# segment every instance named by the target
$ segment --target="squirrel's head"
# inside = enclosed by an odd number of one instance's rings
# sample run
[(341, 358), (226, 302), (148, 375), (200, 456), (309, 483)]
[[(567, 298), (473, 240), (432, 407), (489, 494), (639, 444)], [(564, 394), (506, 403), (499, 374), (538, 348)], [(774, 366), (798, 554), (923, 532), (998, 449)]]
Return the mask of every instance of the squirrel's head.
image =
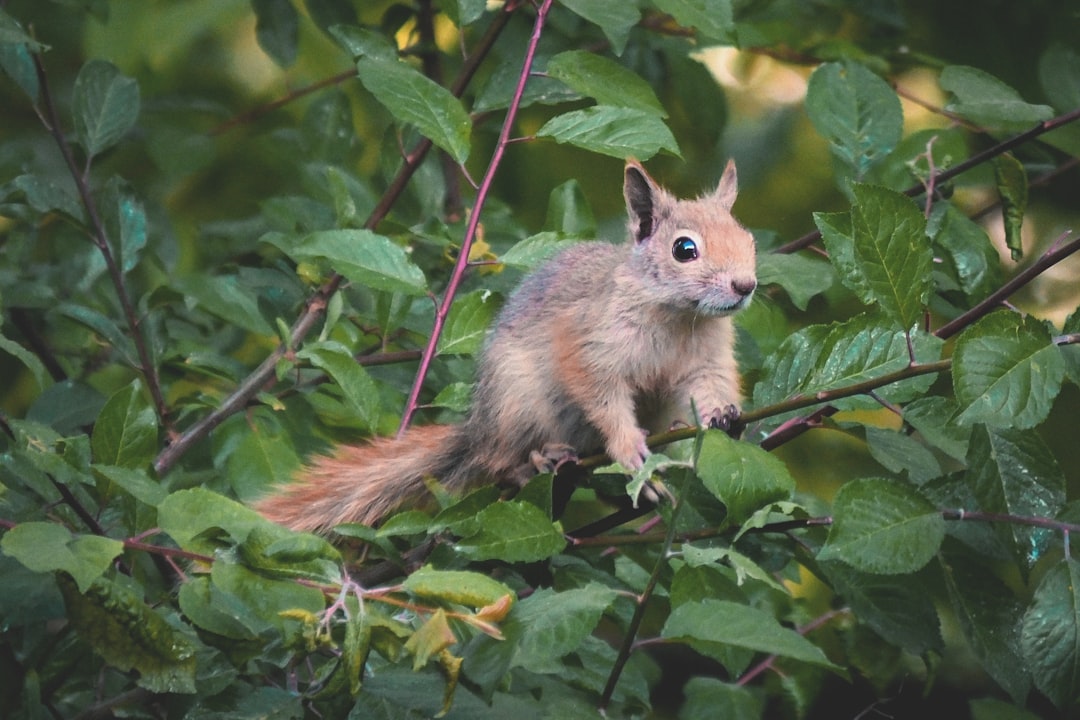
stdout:
[(731, 211), (737, 195), (737, 177), (734, 162), (729, 160), (715, 191), (693, 200), (679, 200), (660, 187), (637, 161), (631, 159), (626, 163), (624, 175), (624, 193), (628, 210), (634, 269), (643, 275), (644, 284), (657, 301), (677, 309), (704, 315), (727, 315), (748, 305), (757, 284), (755, 246), (752, 235), (733, 218)]

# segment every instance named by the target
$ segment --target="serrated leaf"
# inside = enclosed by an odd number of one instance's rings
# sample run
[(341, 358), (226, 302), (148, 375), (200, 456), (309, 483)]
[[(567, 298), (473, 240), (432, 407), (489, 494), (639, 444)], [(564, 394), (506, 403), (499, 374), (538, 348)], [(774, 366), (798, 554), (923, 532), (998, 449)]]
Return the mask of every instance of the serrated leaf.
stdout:
[(57, 184), (52, 177), (37, 175), (21, 175), (12, 180), (12, 185), (24, 193), (29, 206), (40, 213), (59, 212), (71, 218), (80, 223), (84, 222), (85, 214), (82, 206), (66, 185)]
[(517, 604), (509, 617), (523, 631), (511, 666), (520, 666), (539, 672), (548, 672), (551, 663), (573, 651), (589, 637), (599, 622), (602, 615), (616, 598), (616, 591), (598, 583), (590, 583), (584, 587), (557, 592), (547, 588), (538, 590)]
[(314, 366), (324, 371), (333, 379), (351, 407), (358, 413), (360, 419), (367, 427), (371, 427), (377, 422), (379, 409), (379, 394), (376, 385), (366, 371), (356, 360), (346, 347), (336, 342), (328, 341), (321, 343), (307, 345), (295, 355), (298, 359), (309, 361)]
[(490, 605), (509, 595), (514, 598), (514, 593), (504, 584), (485, 575), (473, 571), (442, 570), (426, 565), (408, 576), (402, 586), (404, 590), (416, 596), (479, 608)]
[(693, 28), (697, 31), (700, 41), (711, 41), (723, 44), (733, 43), (736, 38), (736, 28), (731, 0), (654, 0), (654, 4), (662, 12), (668, 13), (683, 27)]
[(790, 499), (795, 489), (795, 482), (782, 461), (755, 445), (734, 440), (722, 431), (706, 431), (702, 438), (696, 469), (705, 487), (724, 503), (728, 511), (727, 521), (738, 526), (759, 509), (775, 502)]
[(1026, 211), (1028, 198), (1028, 178), (1022, 163), (1009, 153), (995, 157), (993, 164), (995, 180), (1001, 201), (1005, 235), (1005, 244), (1010, 250), (1012, 260), (1017, 263), (1023, 256), (1023, 249), (1021, 231), (1023, 218)]
[(145, 397), (140, 381), (135, 381), (113, 394), (105, 404), (95, 423), (91, 440), (95, 463), (135, 469), (148, 466), (158, 450), (158, 427), (157, 418), (153, 408)]
[(401, 292), (415, 296), (427, 293), (427, 284), (423, 273), (409, 258), (405, 250), (386, 237), (363, 229), (344, 229), (315, 232), (296, 242), (282, 238), (270, 237), (264, 239), (274, 244), (295, 260), (325, 260), (330, 267), (350, 280), (375, 289), (391, 292)]
[(957, 339), (953, 357), (953, 386), (960, 409), (957, 422), (964, 424), (984, 423), (997, 427), (1031, 428), (1042, 422), (1049, 413), (1065, 375), (1065, 363), (1047, 328), (1037, 320), (1012, 311), (997, 311), (983, 318), (965, 330)]
[(75, 131), (80, 143), (89, 155), (96, 155), (117, 143), (134, 125), (138, 117), (140, 104), (139, 88), (135, 80), (121, 75), (118, 69), (109, 62), (95, 59), (87, 62), (80, 71), (75, 81), (72, 98)]
[(461, 102), (447, 90), (404, 62), (372, 56), (365, 56), (356, 61), (361, 83), (400, 122), (413, 125), (437, 146), (447, 152), (457, 163), (463, 163), (468, 157), (470, 149), (471, 121)]
[(1053, 117), (1053, 109), (1045, 105), (1037, 105), (1026, 103), (1016, 90), (983, 70), (966, 66), (948, 66), (939, 75), (939, 83), (942, 89), (952, 94), (954, 99), (945, 108), (987, 129), (1007, 132), (1025, 130), (1037, 123)]
[(1080, 600), (1076, 594), (1080, 584), (1080, 563), (1068, 557), (1048, 571), (1036, 590), (1031, 604), (1024, 616), (1021, 634), (1021, 650), (1036, 686), (1061, 710), (1073, 706), (1080, 691)]
[(937, 396), (928, 396), (914, 401), (903, 407), (903, 419), (921, 434), (924, 440), (956, 460), (964, 461), (967, 453), (971, 430), (951, 422), (956, 410), (956, 403), (950, 399)]
[(217, 275), (199, 273), (172, 278), (171, 283), (174, 289), (193, 299), (206, 311), (228, 322), (258, 335), (275, 335), (275, 329), (260, 311), (259, 297), (256, 291), (235, 274)]
[(805, 311), (810, 300), (828, 290), (832, 285), (836, 275), (828, 263), (800, 255), (783, 255), (770, 253), (759, 256), (757, 270), (758, 281), (760, 285), (776, 284), (781, 286), (798, 309)]
[[(1065, 504), (1065, 476), (1050, 449), (1036, 432), (1004, 428), (995, 428), (979, 425), (973, 431), (967, 457), (968, 470), (965, 476), (965, 484), (971, 488), (979, 510), (1023, 517), (1055, 517)], [(1011, 549), (1014, 557), (1028, 568), (1032, 567), (1056, 541), (1055, 532), (1049, 529), (1009, 523), (995, 527), (999, 535)]]
[(281, 67), (289, 67), (296, 59), (299, 37), (299, 16), (292, 4), (291, 0), (251, 0), (253, 10), (256, 16), (255, 35), (260, 47)]
[(651, 87), (644, 79), (616, 62), (595, 53), (581, 50), (573, 50), (560, 53), (549, 60), (546, 70), (546, 75), (559, 79), (580, 94), (595, 99), (597, 104), (633, 108), (663, 117), (667, 114)]
[(460, 539), (454, 546), (460, 553), (473, 560), (498, 559), (505, 562), (532, 562), (545, 559), (561, 551), (567, 544), (559, 523), (554, 523), (535, 505), (522, 502), (498, 502), (482, 510), (475, 518), (475, 526), (478, 531)]
[(115, 258), (124, 273), (130, 272), (139, 262), (141, 253), (146, 246), (148, 235), (147, 217), (142, 203), (127, 184), (117, 177), (113, 177), (107, 184), (102, 201), (104, 218), (109, 238), (114, 248)]
[(943, 562), (943, 575), (953, 611), (966, 640), (985, 670), (1010, 696), (1015, 704), (1023, 704), (1028, 694), (1031, 682), (1030, 673), (1021, 653), (1021, 624), (1018, 620), (1023, 616), (1024, 607), (1011, 590), (991, 572), (971, 561), (971, 557), (963, 557), (954, 562)]
[(29, 570), (41, 573), (59, 571), (66, 572), (74, 579), (79, 591), (84, 592), (111, 567), (114, 559), (123, 552), (123, 545), (121, 541), (95, 535), (75, 536), (61, 525), (47, 522), (29, 522), (19, 524), (6, 532), (0, 540), (0, 550), (17, 560)]
[(413, 670), (419, 670), (425, 665), (431, 657), (437, 655), (447, 648), (456, 643), (457, 639), (450, 627), (445, 610), (440, 608), (431, 614), (428, 618), (409, 638), (404, 645), (405, 649), (414, 655)]
[(827, 668), (835, 668), (820, 648), (793, 630), (781, 626), (774, 616), (755, 607), (724, 600), (706, 599), (699, 602), (679, 605), (670, 614), (661, 632), (661, 636), (670, 640), (682, 640), (701, 653), (715, 657), (717, 646), (733, 646), (794, 659)]
[(74, 585), (61, 576), (59, 582), (72, 627), (108, 664), (122, 671), (137, 670), (140, 676), (137, 684), (155, 693), (195, 693), (196, 658), (194, 645), (181, 631), (171, 626), (163, 617), (146, 605), (136, 593), (120, 584), (100, 578), (84, 593), (78, 592)]
[(918, 208), (904, 195), (883, 187), (857, 184), (852, 188), (855, 200), (852, 210), (853, 261), (872, 298), (886, 315), (893, 319), (901, 328), (911, 328), (918, 322), (927, 303), (932, 285), (933, 254), (926, 236), (926, 222)]
[(465, 412), (471, 404), (472, 384), (463, 382), (452, 383), (442, 388), (436, 396), (428, 404), (432, 407), (441, 407), (460, 412)]
[(631, 108), (598, 105), (557, 115), (542, 126), (536, 133), (536, 137), (549, 137), (561, 144), (568, 143), (584, 149), (622, 159), (632, 156), (647, 160), (663, 149), (681, 158), (677, 142), (666, 124), (654, 114)]
[(944, 648), (937, 609), (929, 592), (918, 579), (907, 576), (898, 577), (861, 573), (843, 563), (822, 563), (823, 567), (837, 594), (848, 604), (859, 621), (866, 624), (885, 640), (917, 656), (923, 656), (927, 651), (942, 652)]
[(320, 613), (326, 605), (321, 590), (300, 584), (291, 578), (282, 579), (268, 578), (241, 565), (224, 562), (215, 562), (211, 571), (211, 578), (214, 589), (222, 594), (221, 599), (213, 601), (216, 608), (235, 613), (245, 613), (239, 616), (244, 623), (255, 623), (275, 628), (281, 633), (291, 621), (285, 613), (299, 610), (314, 614)]
[(938, 551), (945, 534), (944, 520), (940, 512), (914, 489), (897, 481), (875, 478), (852, 480), (841, 487), (834, 500), (833, 521), (827, 540), (818, 555), (820, 560), (840, 560), (863, 572), (878, 574), (898, 574), (915, 572), (927, 564)]
[(855, 62), (821, 64), (811, 75), (807, 87), (806, 110), (815, 128), (829, 143), (832, 151), (852, 169), (856, 178), (862, 178), (872, 166), (891, 152), (902, 138), (903, 117), (899, 98), (886, 82), (865, 67)]
[(640, 10), (632, 3), (628, 3), (623, 0), (563, 0), (559, 3), (581, 17), (598, 26), (609, 40), (616, 55), (621, 55), (625, 47), (630, 31), (640, 20)]
[(489, 326), (496, 312), (498, 303), (496, 297), (488, 291), (479, 290), (455, 299), (438, 343), (438, 353), (443, 355), (450, 354), (470, 355), (478, 352), (483, 344)]
[(944, 260), (951, 263), (961, 289), (972, 303), (983, 299), (1001, 284), (1001, 266), (997, 252), (984, 229), (957, 209), (955, 205), (948, 203), (933, 234), (935, 243), (943, 252)]
[(300, 460), (289, 437), (276, 422), (250, 422), (250, 430), (242, 434), (237, 443), (228, 456), (225, 467), (227, 480), (240, 500), (251, 501), (265, 494), (268, 487), (285, 485), (300, 465)]
[(576, 180), (571, 179), (554, 188), (549, 195), (547, 214), (544, 226), (546, 230), (569, 236), (594, 237), (597, 229), (595, 218), (580, 184)]
[(817, 212), (812, 215), (820, 233), (831, 263), (835, 269), (842, 283), (850, 290), (865, 304), (872, 303), (873, 296), (867, 280), (856, 263), (854, 252), (854, 238), (852, 226), (852, 216), (850, 212), (824, 213)]

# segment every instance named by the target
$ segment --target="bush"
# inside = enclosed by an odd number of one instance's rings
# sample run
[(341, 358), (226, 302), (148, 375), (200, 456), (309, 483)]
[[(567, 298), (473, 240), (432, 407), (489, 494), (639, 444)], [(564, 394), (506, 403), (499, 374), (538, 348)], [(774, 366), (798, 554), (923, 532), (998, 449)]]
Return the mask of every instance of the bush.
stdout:
[[(1080, 701), (1080, 565), (1070, 555), (1080, 516), (1075, 502), (1080, 323), (1072, 252), (1080, 134), (1080, 55), (1070, 46), (1076, 19), (1052, 1), (986, 11), (981, 5), (709, 0), (359, 3), (329, 0), (202, 3), (13, 0), (0, 11), (0, 62), (5, 119), (0, 140), (0, 388), (0, 705), (3, 717), (547, 717), (812, 718), (941, 711), (972, 718), (1069, 717)], [(557, 476), (540, 474), (511, 499), (494, 486), (397, 514), (378, 529), (345, 524), (329, 538), (292, 532), (262, 519), (247, 504), (290, 478), (306, 456), (417, 420), (453, 422), (467, 406), (472, 364), (494, 312), (523, 273), (567, 243), (622, 235), (619, 171), (627, 156), (642, 158), (680, 195), (712, 186), (729, 155), (738, 159), (744, 188), (735, 212), (754, 229), (759, 248), (759, 300), (739, 317), (739, 359), (748, 395), (740, 439), (688, 427), (653, 438), (654, 460), (630, 479), (595, 455)], [(628, 502), (651, 479), (677, 502)]]

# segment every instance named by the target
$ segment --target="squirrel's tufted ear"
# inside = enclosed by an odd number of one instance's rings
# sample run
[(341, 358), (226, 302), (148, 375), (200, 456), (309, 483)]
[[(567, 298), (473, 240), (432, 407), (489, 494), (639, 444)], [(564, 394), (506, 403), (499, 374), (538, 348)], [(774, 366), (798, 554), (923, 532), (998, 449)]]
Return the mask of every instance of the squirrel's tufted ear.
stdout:
[(736, 167), (733, 159), (729, 159), (726, 165), (716, 190), (712, 193), (712, 198), (724, 208), (729, 211), (731, 210), (737, 197), (738, 187)]
[(663, 191), (660, 189), (637, 160), (632, 158), (627, 160), (624, 172), (624, 192), (630, 223), (631, 234), (635, 242), (640, 242), (651, 236), (655, 228), (657, 207), (660, 202)]

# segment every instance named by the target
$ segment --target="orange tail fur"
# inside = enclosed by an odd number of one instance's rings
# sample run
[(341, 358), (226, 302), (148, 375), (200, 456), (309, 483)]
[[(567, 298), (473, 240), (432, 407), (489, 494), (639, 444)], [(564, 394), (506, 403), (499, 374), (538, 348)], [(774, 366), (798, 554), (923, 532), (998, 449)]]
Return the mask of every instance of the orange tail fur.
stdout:
[(255, 509), (270, 520), (297, 530), (319, 532), (328, 530), (341, 523), (354, 522), (373, 525), (404, 504), (422, 501), (427, 492), (423, 478), (433, 475), (455, 491), (471, 473), (470, 463), (464, 455), (463, 435), (459, 426), (445, 425), (430, 425), (410, 429), (400, 438), (377, 438), (365, 445), (337, 447), (332, 456), (319, 457), (299, 473), (296, 480), (255, 504)]

